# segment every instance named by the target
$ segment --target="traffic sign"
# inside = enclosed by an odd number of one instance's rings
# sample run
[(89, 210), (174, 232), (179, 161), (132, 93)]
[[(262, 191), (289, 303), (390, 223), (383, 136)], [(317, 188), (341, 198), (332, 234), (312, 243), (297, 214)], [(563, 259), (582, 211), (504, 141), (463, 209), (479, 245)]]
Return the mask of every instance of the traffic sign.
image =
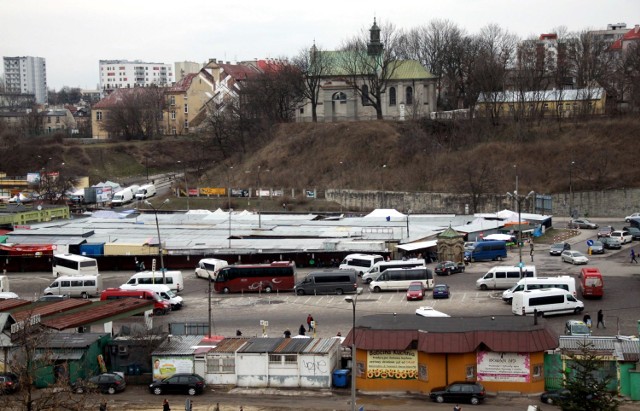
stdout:
[(590, 239), (589, 240), (588, 239), (586, 243), (589, 247), (593, 246), (594, 242), (594, 241)]

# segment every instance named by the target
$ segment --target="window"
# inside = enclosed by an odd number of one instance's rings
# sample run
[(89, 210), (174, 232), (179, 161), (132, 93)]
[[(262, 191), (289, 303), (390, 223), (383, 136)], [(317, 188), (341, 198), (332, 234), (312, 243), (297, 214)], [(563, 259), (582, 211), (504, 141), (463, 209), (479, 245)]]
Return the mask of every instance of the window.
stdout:
[(188, 104), (184, 104), (184, 113), (188, 113)]
[(397, 104), (396, 93), (396, 89), (395, 87), (391, 87), (389, 90), (389, 104), (390, 106), (394, 106)]
[(170, 114), (170, 116), (171, 120), (175, 120), (176, 118), (176, 114), (175, 110), (172, 110)]
[(341, 105), (342, 104), (346, 104), (347, 97), (345, 93), (341, 92), (338, 92), (333, 94), (332, 99), (334, 101), (339, 101)]
[(428, 370), (427, 365), (421, 364), (420, 364), (418, 368), (418, 379), (422, 381), (428, 381)]
[(185, 120), (184, 123), (184, 128), (187, 129), (189, 128), (189, 125), (188, 120)]
[(304, 109), (302, 106), (299, 110), (299, 114), (304, 114)]
[(543, 377), (543, 365), (541, 364), (535, 364), (533, 367), (533, 378), (535, 379), (539, 379)]
[(476, 366), (474, 365), (467, 365), (466, 368), (466, 379), (469, 380), (475, 380), (476, 378)]
[(362, 96), (361, 99), (362, 100), (361, 102), (363, 106), (370, 105), (369, 98), (369, 92), (368, 87), (367, 85), (363, 85), (361, 91)]
[(413, 88), (411, 87), (407, 87), (406, 90), (406, 98), (405, 98), (407, 106), (408, 105), (412, 105), (413, 103)]

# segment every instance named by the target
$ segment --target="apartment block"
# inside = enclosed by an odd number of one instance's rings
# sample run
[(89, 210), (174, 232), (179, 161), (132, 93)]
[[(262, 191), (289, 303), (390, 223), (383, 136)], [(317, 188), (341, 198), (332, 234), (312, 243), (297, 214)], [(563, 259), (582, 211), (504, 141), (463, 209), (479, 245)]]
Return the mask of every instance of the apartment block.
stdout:
[(36, 103), (41, 104), (46, 104), (48, 100), (47, 90), (46, 67), (46, 63), (45, 59), (41, 57), (24, 56), (22, 57), (4, 57), (5, 88), (7, 93), (27, 94), (31, 94), (35, 96)]
[(155, 85), (164, 87), (172, 85), (174, 81), (174, 74), (172, 64), (143, 62), (139, 60), (132, 61), (124, 60), (99, 60), (99, 66), (100, 86), (101, 90), (108, 92), (115, 89), (124, 88), (145, 87)]

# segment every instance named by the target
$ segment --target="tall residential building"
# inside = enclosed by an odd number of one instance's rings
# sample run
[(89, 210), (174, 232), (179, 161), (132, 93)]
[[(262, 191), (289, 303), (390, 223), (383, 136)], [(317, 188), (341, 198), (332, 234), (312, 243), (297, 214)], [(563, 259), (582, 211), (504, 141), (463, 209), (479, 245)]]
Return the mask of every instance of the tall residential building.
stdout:
[(172, 64), (142, 62), (138, 60), (133, 61), (121, 60), (99, 60), (100, 82), (100, 89), (104, 91), (108, 91), (119, 88), (125, 88), (144, 87), (152, 85), (165, 86), (173, 85), (174, 79)]
[(30, 94), (35, 96), (36, 103), (41, 104), (46, 104), (48, 99), (47, 91), (46, 70), (46, 63), (45, 59), (40, 57), (25, 56), (23, 57), (4, 57), (5, 88), (7, 93)]

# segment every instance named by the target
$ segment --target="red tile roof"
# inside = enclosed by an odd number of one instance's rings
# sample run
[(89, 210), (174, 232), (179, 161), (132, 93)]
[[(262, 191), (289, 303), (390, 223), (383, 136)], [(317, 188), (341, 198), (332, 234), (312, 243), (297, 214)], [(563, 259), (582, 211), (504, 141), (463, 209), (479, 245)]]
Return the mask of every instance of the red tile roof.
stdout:
[(232, 77), (235, 81), (241, 81), (253, 78), (261, 73), (255, 68), (251, 66), (244, 65), (220, 64), (219, 65), (224, 71), (227, 75)]
[(31, 304), (32, 302), (27, 300), (17, 299), (8, 299), (4, 300), (0, 300), (0, 312), (9, 312), (18, 307), (19, 307)]
[(92, 301), (84, 299), (67, 299), (60, 301), (45, 303), (41, 302), (33, 303), (28, 306), (21, 306), (19, 309), (11, 311), (11, 316), (17, 321), (23, 320), (35, 314), (39, 314), (41, 318), (72, 310), (82, 306), (90, 305)]
[(146, 93), (150, 88), (146, 87), (135, 87), (133, 88), (119, 88), (113, 91), (107, 96), (94, 105), (93, 106), (94, 109), (107, 109), (116, 106), (122, 102), (126, 98), (133, 95)]
[(61, 330), (92, 324), (103, 320), (107, 321), (111, 317), (126, 315), (133, 315), (152, 309), (154, 302), (149, 300), (145, 300), (130, 298), (126, 299), (96, 302), (92, 303), (91, 307), (61, 316), (42, 320), (42, 324), (48, 327)]
[(186, 92), (189, 88), (193, 80), (198, 74), (199, 73), (188, 73), (179, 81), (173, 86), (168, 89), (167, 92)]
[(619, 39), (614, 42), (611, 47), (613, 49), (621, 49), (624, 41), (636, 41), (640, 40), (640, 25), (636, 25), (633, 29), (630, 30), (626, 33)]

